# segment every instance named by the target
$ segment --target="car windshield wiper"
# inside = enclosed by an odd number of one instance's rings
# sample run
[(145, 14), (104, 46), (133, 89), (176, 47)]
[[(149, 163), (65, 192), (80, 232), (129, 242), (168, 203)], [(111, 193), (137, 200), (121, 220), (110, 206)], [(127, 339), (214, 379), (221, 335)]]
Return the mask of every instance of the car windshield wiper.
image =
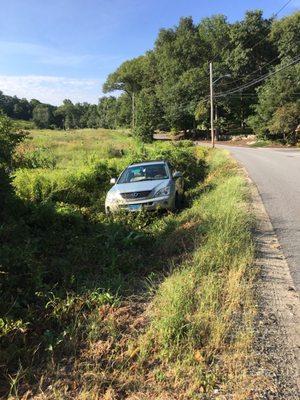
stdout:
[(148, 181), (157, 180), (154, 178), (145, 178), (144, 179), (140, 179), (140, 180), (133, 181), (135, 184), (135, 182)]

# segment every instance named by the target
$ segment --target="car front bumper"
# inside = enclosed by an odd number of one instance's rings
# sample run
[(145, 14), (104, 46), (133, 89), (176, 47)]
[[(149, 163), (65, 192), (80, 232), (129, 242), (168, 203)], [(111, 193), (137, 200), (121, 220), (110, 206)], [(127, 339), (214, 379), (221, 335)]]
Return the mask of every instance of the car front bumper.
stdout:
[(174, 209), (174, 196), (166, 196), (162, 197), (135, 201), (119, 202), (105, 202), (105, 209), (106, 213), (121, 211), (122, 210), (134, 212), (140, 211), (144, 209), (149, 211), (154, 210), (163, 209), (167, 209), (171, 210)]

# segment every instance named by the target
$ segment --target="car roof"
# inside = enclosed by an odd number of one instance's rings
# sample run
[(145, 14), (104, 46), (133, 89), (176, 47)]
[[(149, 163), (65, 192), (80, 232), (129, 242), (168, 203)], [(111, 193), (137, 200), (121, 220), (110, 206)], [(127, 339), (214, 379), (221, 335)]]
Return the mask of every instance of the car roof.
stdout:
[(131, 166), (139, 166), (149, 164), (167, 164), (167, 161), (163, 160), (149, 160), (151, 161), (146, 161), (137, 163), (133, 163), (129, 165)]

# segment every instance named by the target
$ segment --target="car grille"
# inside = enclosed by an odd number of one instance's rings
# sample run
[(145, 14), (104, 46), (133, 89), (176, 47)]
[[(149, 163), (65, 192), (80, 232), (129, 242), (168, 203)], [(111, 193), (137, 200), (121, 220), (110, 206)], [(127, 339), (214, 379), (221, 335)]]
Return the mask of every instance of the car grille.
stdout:
[(127, 200), (136, 200), (148, 197), (151, 192), (151, 190), (149, 191), (140, 191), (136, 192), (122, 193), (121, 194), (122, 197)]

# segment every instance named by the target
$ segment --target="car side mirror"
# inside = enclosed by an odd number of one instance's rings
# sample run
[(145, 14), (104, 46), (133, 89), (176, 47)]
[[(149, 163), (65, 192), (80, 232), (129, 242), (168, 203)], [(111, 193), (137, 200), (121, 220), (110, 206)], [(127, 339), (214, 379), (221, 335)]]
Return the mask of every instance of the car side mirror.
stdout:
[(111, 178), (110, 180), (110, 184), (114, 185), (116, 182), (116, 178)]
[(172, 176), (174, 179), (177, 179), (182, 177), (182, 173), (178, 171), (175, 171)]

